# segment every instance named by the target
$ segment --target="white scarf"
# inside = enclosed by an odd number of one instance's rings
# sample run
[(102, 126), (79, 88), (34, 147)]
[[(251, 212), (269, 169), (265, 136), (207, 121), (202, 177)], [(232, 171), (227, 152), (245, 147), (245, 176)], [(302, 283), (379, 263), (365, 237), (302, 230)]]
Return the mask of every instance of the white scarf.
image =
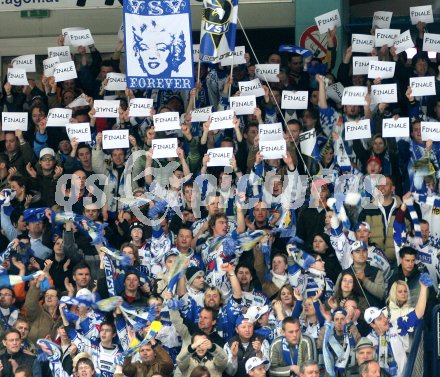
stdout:
[(286, 284), (288, 280), (288, 275), (286, 274), (282, 274), (284, 275), (277, 274), (272, 271), (271, 273), (272, 275), (272, 282), (280, 289)]

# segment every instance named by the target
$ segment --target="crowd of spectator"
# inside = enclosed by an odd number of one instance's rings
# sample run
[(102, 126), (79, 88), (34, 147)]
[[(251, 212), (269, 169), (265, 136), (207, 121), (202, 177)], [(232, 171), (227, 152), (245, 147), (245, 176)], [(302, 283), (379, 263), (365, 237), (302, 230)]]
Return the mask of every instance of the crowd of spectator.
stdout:
[[(421, 47), (426, 25), (420, 22), (415, 26), (417, 53), (411, 59), (386, 45), (367, 54), (353, 54), (349, 46), (336, 68), (335, 30), (328, 31), (329, 49), (325, 63), (313, 56), (306, 59), (299, 53), (271, 53), (264, 62), (280, 65), (279, 83), (266, 83), (253, 115), (234, 117), (234, 128), (211, 132), (209, 123), (190, 122), (192, 109), (212, 106), (215, 111), (228, 109), (230, 96), (240, 96), (238, 82), (255, 79), (255, 57), (247, 54), (246, 63), (232, 68), (201, 64), (196, 88), (188, 92), (164, 90), (105, 91), (107, 73), (119, 71), (124, 42), (119, 42), (110, 60), (103, 60), (96, 46), (78, 48), (78, 79), (61, 82), (46, 76), (21, 88), (4, 81), (0, 107), (5, 112), (29, 112), (28, 130), (0, 132), (0, 190), (1, 215), (0, 328), (1, 335), (0, 376), (157, 377), (332, 376), (403, 376), (415, 332), (421, 326), (428, 327), (430, 313), (438, 301), (440, 234), (440, 142), (421, 139), (421, 121), (440, 122), (440, 54), (431, 60)], [(398, 103), (373, 103), (367, 94), (365, 106), (340, 105), (325, 94), (328, 86), (339, 82), (345, 87), (397, 83)], [(63, 127), (46, 127), (49, 108), (66, 108), (80, 95), (89, 105), (74, 107), (70, 123), (90, 123), (92, 142), (84, 143), (69, 138)], [(259, 125), (282, 122), (288, 152), (281, 159), (266, 159), (259, 149)], [(393, 79), (372, 79), (352, 73), (352, 55), (379, 56), (379, 60), (397, 62)], [(130, 149), (102, 150), (102, 130), (129, 129)], [(383, 119), (410, 117), (411, 137), (385, 138), (382, 134)], [(181, 130), (156, 133), (151, 115), (172, 111), (181, 114)], [(370, 118), (372, 139), (345, 140), (343, 123)], [(307, 110), (281, 110), (282, 91), (309, 91)], [(153, 139), (178, 137), (177, 158), (153, 159)], [(414, 97), (409, 86), (409, 78), (435, 76), (437, 95)], [(95, 117), (94, 100), (110, 98), (121, 101), (117, 119)], [(217, 147), (235, 148), (229, 167), (209, 167), (208, 150)], [(143, 118), (129, 116), (129, 102), (135, 98), (154, 98), (154, 110)], [(314, 157), (301, 152), (301, 133), (315, 129), (317, 153)]]

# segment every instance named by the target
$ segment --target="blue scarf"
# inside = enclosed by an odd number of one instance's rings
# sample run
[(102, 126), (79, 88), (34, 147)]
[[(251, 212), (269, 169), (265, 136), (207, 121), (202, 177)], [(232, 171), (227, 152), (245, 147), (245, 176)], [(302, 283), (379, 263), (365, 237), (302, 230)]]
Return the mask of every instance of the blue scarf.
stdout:
[(104, 265), (104, 269), (106, 277), (106, 281), (108, 290), (110, 296), (114, 296), (115, 294), (114, 278), (113, 265), (111, 260), (109, 256), (105, 254), (103, 257)]
[(294, 349), (293, 358), (290, 350), (289, 345), (285, 337), (282, 337), (282, 342), (281, 344), (283, 359), (287, 366), (298, 365), (301, 357), (300, 353), (301, 343), (301, 339), (300, 339), (298, 344), (297, 344)]

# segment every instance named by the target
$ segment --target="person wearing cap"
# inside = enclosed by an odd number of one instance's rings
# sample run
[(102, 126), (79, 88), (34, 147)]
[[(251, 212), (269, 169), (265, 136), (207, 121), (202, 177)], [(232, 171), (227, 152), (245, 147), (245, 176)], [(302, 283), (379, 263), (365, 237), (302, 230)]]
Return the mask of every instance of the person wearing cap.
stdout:
[[(370, 177), (368, 176), (373, 175), (373, 182), (375, 177), (375, 176), (381, 174), (382, 172), (382, 163), (379, 157), (374, 156), (370, 156), (367, 161), (366, 170), (367, 175), (365, 178)], [(371, 185), (370, 188), (374, 188)]]
[[(373, 174), (373, 173), (367, 171), (367, 167), (371, 169), (370, 162), (370, 158), (376, 158), (375, 163), (380, 165), (380, 172), (378, 172), (378, 167), (374, 166), (374, 174), (378, 174), (382, 173), (392, 176), (396, 184), (396, 189), (402, 185), (402, 179), (399, 166), (399, 162), (397, 152), (397, 146), (394, 140), (383, 138), (382, 133), (376, 133), (372, 138), (370, 144), (370, 148), (366, 149), (361, 140), (353, 140), (353, 148), (362, 165), (362, 173)], [(379, 121), (380, 123), (376, 123), (376, 131), (382, 128), (381, 124), (383, 118), (391, 117), (394, 114), (385, 110), (382, 112), (378, 111), (376, 114), (375, 121)], [(401, 190), (399, 189), (398, 193), (401, 194)]]
[(245, 368), (247, 375), (247, 376), (254, 377), (266, 377), (266, 372), (268, 368), (269, 361), (258, 357), (252, 357), (247, 360), (245, 364)]
[[(373, 343), (370, 339), (366, 337), (362, 337), (356, 344), (354, 350), (356, 358), (356, 364), (349, 367), (344, 371), (343, 377), (360, 377), (359, 366), (368, 361), (374, 360), (376, 348)], [(380, 367), (380, 377), (390, 377), (389, 373), (384, 369)]]
[(57, 163), (64, 167), (65, 164), (68, 159), (72, 159), (70, 155), (72, 151), (72, 145), (66, 133), (65, 137), (60, 140), (58, 144), (58, 150), (56, 154), (56, 159)]
[(287, 257), (289, 281), (291, 285), (299, 290), (299, 294), (307, 298), (319, 299), (321, 296), (325, 299), (329, 298), (333, 292), (334, 284), (326, 275), (325, 267), (325, 263), (320, 254), (314, 254), (310, 255), (293, 244), (287, 245), (288, 259)]
[[(368, 253), (367, 262), (373, 267), (377, 268), (383, 272), (385, 281), (387, 282), (391, 276), (392, 273), (390, 265), (382, 250), (378, 248), (376, 244), (370, 241), (371, 232), (369, 223), (365, 222), (359, 222), (354, 228), (354, 233), (356, 240), (366, 243), (368, 248)], [(340, 264), (341, 264), (343, 270), (349, 269), (353, 262), (351, 251), (351, 246), (353, 242), (343, 231), (343, 226), (340, 226), (339, 221), (334, 213), (331, 220), (332, 224), (331, 238), (330, 238), (332, 243), (336, 249), (336, 254)]]
[(316, 361), (318, 357), (314, 340), (306, 335), (301, 335), (301, 325), (298, 319), (293, 317), (286, 317), (282, 323), (282, 336), (275, 339), (271, 346), (270, 353), (270, 359), (271, 363), (270, 370), (270, 375), (273, 377), (278, 377), (299, 376), (301, 363), (308, 360)]
[(246, 317), (250, 319), (254, 324), (254, 333), (255, 335), (265, 339), (271, 344), (275, 337), (275, 331), (274, 326), (269, 325), (269, 317), (271, 313), (271, 308), (269, 304), (262, 306), (252, 306), (247, 309), (246, 313)]
[(54, 337), (56, 333), (55, 328), (59, 322), (59, 313), (58, 306), (59, 300), (57, 291), (53, 288), (48, 289), (44, 294), (43, 304), (40, 303), (40, 285), (45, 275), (42, 275), (30, 282), (30, 287), (27, 293), (24, 308), (26, 315), (30, 325), (30, 331), (28, 337), (32, 342), (36, 342), (39, 338), (43, 338), (48, 334)]
[[(211, 336), (212, 341), (223, 346), (225, 340), (230, 339), (235, 333), (235, 323), (237, 318), (242, 312), (242, 301), (240, 285), (234, 273), (234, 266), (230, 264), (225, 264), (221, 267), (231, 282), (232, 294), (225, 302), (221, 290), (217, 287), (207, 287), (204, 293), (204, 301), (203, 299), (204, 308), (199, 313), (195, 308), (195, 301), (189, 301), (189, 307), (185, 309), (185, 316), (188, 321), (187, 325), (177, 330), (183, 339), (188, 339), (188, 335), (183, 335), (185, 332), (189, 334), (188, 328), (193, 323), (197, 323), (201, 329), (200, 317), (206, 308), (209, 308), (209, 312), (216, 313), (204, 321), (203, 331)], [(170, 309), (170, 317), (174, 325), (178, 328), (178, 322), (184, 322), (177, 309)], [(172, 296), (168, 291), (165, 296), (171, 298)], [(215, 336), (210, 331), (215, 332)], [(218, 341), (215, 337), (218, 336)]]
[[(321, 327), (317, 343), (317, 347), (320, 354), (322, 353), (326, 369), (334, 369), (338, 371), (344, 370), (350, 365), (354, 364), (354, 354), (353, 345), (362, 337), (353, 321), (354, 321), (355, 312), (351, 309), (348, 313), (344, 308), (338, 308), (331, 313), (327, 311), (322, 307), (321, 312), (325, 319), (325, 325)], [(338, 377), (342, 373), (337, 373)]]
[(118, 294), (131, 306), (136, 307), (146, 307), (148, 303), (148, 297), (143, 293), (141, 289), (140, 278), (139, 272), (133, 269), (125, 272), (124, 285), (124, 290)]
[[(372, 266), (367, 262), (368, 258), (368, 247), (366, 243), (361, 241), (355, 241), (350, 247), (353, 263), (349, 268), (343, 271), (344, 272), (349, 271), (354, 272), (355, 276), (359, 283), (362, 289), (362, 291), (370, 305), (374, 304), (378, 305), (383, 301), (385, 293), (385, 284), (383, 272), (377, 268)], [(336, 286), (339, 286), (342, 276), (342, 272), (337, 279)]]
[[(73, 305), (72, 308), (73, 315), (78, 317), (78, 322), (81, 326), (77, 326), (77, 330), (81, 336), (83, 336), (92, 341), (97, 341), (99, 338), (99, 326), (104, 319), (105, 318), (101, 312), (85, 305), (80, 304), (78, 305)], [(76, 293), (75, 298), (82, 299), (89, 298), (93, 298), (93, 294), (90, 290), (86, 288), (82, 288)]]
[(55, 153), (52, 148), (44, 148), (40, 151), (39, 158), (39, 162), (35, 170), (31, 163), (26, 164), (26, 169), (30, 177), (30, 186), (40, 192), (42, 202), (47, 206), (51, 206), (55, 204), (55, 195), (58, 178), (63, 174), (63, 168), (60, 166), (56, 166)]
[(245, 367), (247, 361), (251, 358), (255, 356), (266, 361), (269, 361), (269, 344), (267, 340), (254, 334), (254, 321), (245, 315), (240, 315), (237, 319), (235, 325), (235, 330), (237, 335), (228, 340), (224, 347), (224, 349), (228, 356), (228, 364), (226, 368), (226, 372), (230, 377), (238, 376), (244, 376), (247, 371)]
[(393, 226), (396, 214), (401, 204), (401, 201), (399, 197), (394, 195), (395, 187), (393, 179), (388, 176), (380, 180), (378, 187), (382, 195), (383, 200), (375, 200), (375, 208), (364, 208), (360, 213), (358, 219), (359, 222), (367, 222), (370, 226), (371, 233), (370, 240), (383, 250), (391, 265), (396, 265), (396, 260), (395, 249), (393, 237)]
[(205, 273), (200, 268), (193, 266), (189, 266), (186, 271), (181, 277), (178, 284), (177, 291), (177, 295), (184, 298), (186, 302), (186, 300), (193, 300), (195, 305), (191, 305), (195, 310), (200, 311), (201, 308), (203, 308), (204, 290), (205, 284)]
[[(59, 305), (61, 317), (67, 333), (73, 344), (77, 347), (79, 352), (86, 352), (92, 356), (93, 363), (100, 372), (103, 377), (112, 377), (115, 370), (115, 357), (122, 352), (122, 347), (118, 344), (114, 344), (113, 341), (117, 334), (117, 330), (113, 322), (101, 322), (99, 329), (99, 336), (90, 339), (82, 334), (80, 330), (76, 330), (76, 327), (66, 315), (67, 304), (63, 303)], [(118, 331), (122, 330), (122, 323), (121, 325), (117, 322), (118, 327), (121, 326)]]
[(170, 278), (170, 274), (179, 252), (174, 249), (172, 249), (165, 253), (164, 260), (164, 268), (163, 272), (158, 274), (156, 282), (157, 286), (156, 291), (163, 299), (168, 286)]
[(147, 250), (149, 246), (146, 241), (146, 228), (144, 224), (139, 221), (134, 221), (129, 225), (130, 239), (130, 243), (134, 244), (138, 248), (139, 252), (140, 263), (144, 265), (148, 264), (148, 260), (145, 260)]
[(391, 321), (384, 315), (385, 308), (369, 307), (364, 314), (365, 321), (369, 324), (372, 329), (368, 337), (376, 348), (376, 355), (381, 367), (385, 369), (391, 376), (402, 377), (407, 360), (408, 345), (402, 337), (406, 335), (414, 336), (417, 328), (425, 313), (428, 296), (428, 290), (432, 285), (432, 280), (429, 274), (425, 273), (420, 276), (420, 293), (414, 310), (403, 316)]

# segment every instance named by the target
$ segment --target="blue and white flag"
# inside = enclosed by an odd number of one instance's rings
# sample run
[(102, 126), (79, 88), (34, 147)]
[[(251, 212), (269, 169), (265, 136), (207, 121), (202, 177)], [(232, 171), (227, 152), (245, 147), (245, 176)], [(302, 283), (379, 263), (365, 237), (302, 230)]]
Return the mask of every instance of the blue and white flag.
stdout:
[(235, 44), (238, 14), (238, 0), (203, 0), (203, 6), (200, 47), (200, 62), (216, 63), (221, 55), (232, 53), (235, 49)]
[(191, 90), (194, 86), (190, 5), (190, 0), (126, 0), (124, 4), (124, 25), (127, 87), (131, 89), (154, 89), (177, 90)]
[(302, 157), (305, 163), (305, 167), (311, 176), (318, 175), (320, 174), (321, 168), (319, 162), (320, 158), (319, 149), (317, 141), (316, 129), (311, 130), (307, 131), (300, 134), (300, 142)]

